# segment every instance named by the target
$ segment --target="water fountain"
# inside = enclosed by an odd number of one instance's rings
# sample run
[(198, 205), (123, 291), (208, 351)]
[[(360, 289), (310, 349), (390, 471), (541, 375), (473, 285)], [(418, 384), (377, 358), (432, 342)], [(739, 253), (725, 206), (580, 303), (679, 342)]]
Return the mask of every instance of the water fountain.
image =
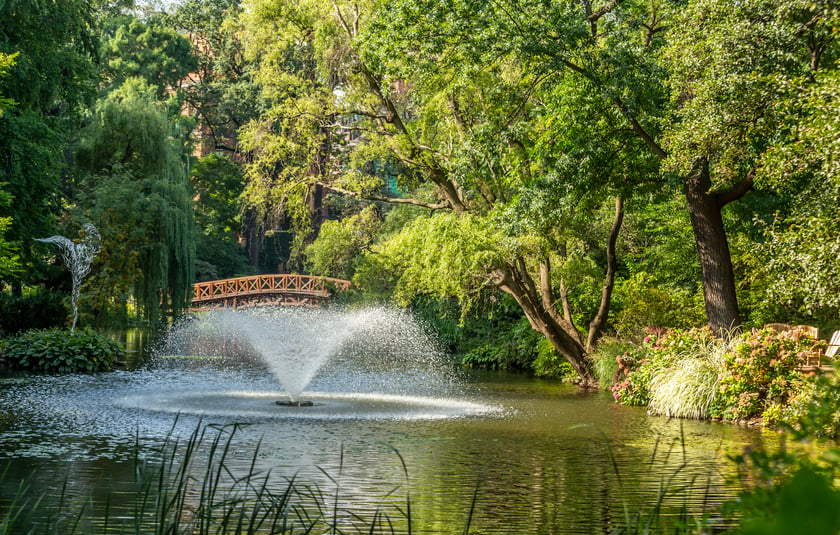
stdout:
[[(283, 392), (266, 388), (265, 380), (256, 381), (251, 388), (198, 388), (160, 394), (150, 393), (124, 399), (123, 404), (145, 408), (149, 410), (208, 415), (246, 415), (266, 417), (349, 418), (439, 418), (489, 412), (489, 407), (455, 397), (457, 379), (430, 337), (409, 313), (388, 307), (372, 307), (348, 310), (281, 307), (263, 307), (238, 310), (222, 310), (201, 312), (177, 322), (160, 351), (159, 365), (177, 362), (181, 365), (212, 366), (212, 362), (229, 369), (244, 365), (263, 367), (282, 388)], [(290, 412), (283, 407), (307, 407), (306, 411)], [(307, 390), (313, 383), (317, 390)]]

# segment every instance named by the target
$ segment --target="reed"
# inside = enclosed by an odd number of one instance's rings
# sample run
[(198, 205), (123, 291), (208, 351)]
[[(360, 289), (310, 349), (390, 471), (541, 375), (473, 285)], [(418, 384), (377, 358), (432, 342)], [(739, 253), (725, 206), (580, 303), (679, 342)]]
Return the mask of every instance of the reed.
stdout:
[[(379, 534), (411, 533), (411, 499), (406, 490), (405, 506), (380, 506), (369, 519), (341, 507), (341, 467), (337, 476), (322, 471), (333, 488), (327, 492), (316, 484), (301, 484), (295, 476), (277, 481), (270, 471), (260, 471), (257, 467), (260, 451), (260, 443), (252, 451), (248, 470), (233, 469), (230, 463), (234, 437), (241, 424), (226, 426), (199, 425), (184, 441), (175, 438), (174, 427), (158, 449), (142, 452), (136, 438), (134, 459), (135, 489), (131, 499), (130, 514), (116, 514), (109, 503), (105, 503), (105, 517), (97, 519), (102, 525), (94, 528), (86, 516), (91, 508), (70, 502), (61, 491), (56, 503), (50, 503), (45, 494), (37, 495), (32, 491), (31, 477), (20, 481), (15, 494), (0, 510), (0, 535), (113, 533), (166, 535), (187, 534), (193, 535), (250, 534), (364, 533)], [(0, 472), (0, 483), (6, 481), (8, 471)], [(400, 457), (407, 484), (408, 474), (404, 460)], [(397, 486), (385, 499), (399, 491)]]

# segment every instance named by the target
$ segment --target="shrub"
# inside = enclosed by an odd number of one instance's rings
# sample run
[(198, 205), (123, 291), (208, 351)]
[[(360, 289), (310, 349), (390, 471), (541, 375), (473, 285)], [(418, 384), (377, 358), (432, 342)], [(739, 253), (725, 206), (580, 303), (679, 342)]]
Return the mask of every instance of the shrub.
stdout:
[(709, 416), (711, 408), (717, 396), (719, 380), (721, 375), (726, 354), (730, 346), (725, 340), (715, 337), (708, 328), (675, 331), (662, 338), (654, 347), (649, 389), (650, 393), (649, 408), (655, 413), (678, 417), (693, 418), (705, 418)]
[(760, 415), (769, 408), (768, 421), (780, 416), (780, 408), (785, 406), (804, 376), (796, 369), (809, 354), (818, 354), (823, 343), (799, 331), (777, 332), (770, 330), (761, 330), (743, 336), (731, 351), (726, 355), (724, 372), (721, 377), (719, 391), (713, 413), (728, 419), (752, 418)]
[(13, 335), (28, 329), (42, 329), (61, 326), (67, 323), (69, 312), (61, 293), (45, 289), (39, 289), (21, 297), (5, 293), (0, 293), (0, 335)]
[(13, 371), (24, 371), (42, 373), (69, 373), (106, 371), (112, 369), (115, 358), (124, 354), (123, 348), (111, 339), (87, 329), (77, 330), (72, 334), (67, 330), (52, 329), (48, 330), (31, 330), (12, 338), (4, 340), (0, 348), (0, 356)]
[(614, 339), (608, 338), (604, 338), (597, 345), (591, 356), (593, 363), (593, 372), (600, 385), (605, 388), (609, 388), (612, 384), (618, 367), (618, 363), (617, 358), (630, 348), (633, 345)]
[(538, 349), (542, 336), (531, 328), (527, 320), (521, 318), (513, 321), (501, 319), (493, 325), (492, 331), (486, 332), (484, 337), (485, 343), (471, 349), (464, 355), (462, 362), (463, 366), (496, 370), (534, 370), (533, 366), (539, 355)]
[(705, 319), (702, 303), (684, 291), (670, 288), (656, 283), (648, 273), (638, 273), (629, 278), (616, 281), (615, 296), (615, 314), (614, 325), (617, 335), (622, 338), (640, 340), (644, 335), (646, 330), (652, 327), (664, 330), (671, 328), (684, 329), (703, 324)]
[[(683, 331), (671, 331), (660, 337), (647, 337), (643, 344), (617, 357), (618, 368), (611, 389), (616, 400), (624, 404), (648, 406), (652, 412), (679, 417), (702, 418), (714, 416), (730, 419), (744, 419), (762, 416), (765, 423), (792, 422), (797, 413), (785, 408), (789, 400), (798, 399), (803, 411), (815, 402), (832, 407), (840, 406), (840, 395), (821, 383), (818, 395), (816, 385), (807, 390), (803, 388), (806, 378), (798, 368), (808, 357), (819, 353), (823, 343), (799, 331), (778, 333), (770, 330), (757, 331), (727, 340), (715, 337), (708, 328)], [(826, 409), (820, 421), (825, 433), (834, 433), (838, 422), (837, 412)]]
[(831, 375), (817, 375), (809, 377), (799, 382), (786, 407), (780, 411), (778, 422), (810, 437), (823, 438), (838, 438), (840, 434), (840, 381), (835, 373)]
[(649, 401), (649, 377), (650, 369), (647, 357), (652, 343), (652, 337), (646, 337), (643, 344), (629, 349), (616, 357), (617, 366), (610, 389), (616, 401), (629, 405), (646, 406)]
[(565, 381), (573, 381), (577, 379), (577, 374), (571, 364), (561, 355), (556, 350), (547, 339), (541, 338), (536, 345), (537, 354), (531, 366), (536, 376), (541, 377), (550, 377), (559, 378)]

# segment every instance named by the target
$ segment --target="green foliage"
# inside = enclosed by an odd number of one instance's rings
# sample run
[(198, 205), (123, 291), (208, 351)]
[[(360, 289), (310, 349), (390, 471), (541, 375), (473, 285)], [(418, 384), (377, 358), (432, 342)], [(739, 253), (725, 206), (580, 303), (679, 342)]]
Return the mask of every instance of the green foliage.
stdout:
[(4, 292), (0, 294), (0, 335), (5, 336), (18, 333), (30, 329), (42, 329), (66, 325), (69, 314), (69, 310), (61, 293), (40, 288), (33, 292), (27, 293), (19, 297)]
[(68, 330), (59, 329), (31, 330), (11, 338), (3, 340), (0, 346), (0, 354), (12, 370), (40, 373), (74, 373), (83, 372), (87, 373), (111, 370), (114, 360), (124, 355), (124, 349), (111, 339), (105, 336), (88, 329), (78, 330), (71, 334)]
[[(536, 376), (541, 377), (552, 377), (572, 381), (577, 375), (571, 364), (561, 355), (557, 351), (544, 337), (539, 336), (537, 340), (537, 353), (536, 357), (531, 364), (531, 368)], [(531, 336), (534, 336), (535, 332), (531, 329)]]
[[(10, 54), (0, 52), (0, 79), (7, 75), (9, 71), (15, 64), (15, 59), (18, 54), (17, 52)], [(0, 92), (0, 118), (2, 118), (4, 110), (15, 105), (14, 99), (4, 98)]]
[[(663, 330), (668, 329), (685, 329), (701, 325), (706, 321), (702, 306), (702, 300), (694, 299), (683, 290), (670, 288), (661, 284), (657, 284), (649, 273), (636, 273), (630, 279), (617, 279), (614, 296), (616, 313), (613, 323), (617, 335), (622, 338), (639, 339), (643, 337), (647, 328)], [(659, 275), (667, 276), (666, 272)]]
[(840, 438), (840, 382), (836, 373), (832, 374), (818, 374), (807, 377), (796, 384), (797, 388), (789, 398), (786, 406), (782, 408), (778, 423), (796, 430), (796, 432), (812, 438)]
[(738, 479), (742, 487), (737, 498), (724, 504), (723, 512), (726, 517), (739, 519), (739, 527), (735, 533), (755, 535), (778, 535), (790, 533), (837, 533), (840, 529), (840, 489), (837, 484), (840, 473), (840, 451), (835, 447), (820, 455), (796, 455), (784, 449), (769, 453), (762, 450), (752, 451), (732, 458), (739, 469)]
[(154, 89), (138, 79), (131, 79), (118, 89), (107, 95), (97, 104), (94, 121), (84, 131), (78, 154), (78, 163), (85, 194), (80, 203), (87, 210), (102, 236), (102, 248), (89, 281), (101, 312), (110, 306), (124, 307), (130, 294), (136, 298), (146, 318), (153, 322), (158, 319), (162, 303), (176, 312), (185, 306), (190, 298), (194, 263), (194, 224), (186, 161), (188, 154), (181, 125), (166, 114), (165, 108), (156, 99)]
[[(486, 338), (489, 342), (474, 348), (465, 354), (462, 359), (463, 366), (495, 370), (532, 370), (539, 357), (539, 348), (540, 335), (532, 330), (526, 319), (522, 318), (514, 322), (496, 322), (492, 333), (488, 332)], [(543, 371), (545, 376), (553, 371), (549, 368)]]
[(84, 108), (93, 99), (95, 84), (93, 60), (96, 48), (95, 23), (90, 3), (86, 0), (69, 0), (58, 2), (28, 2), (15, 0), (0, 3), (0, 58), (15, 54), (15, 65), (0, 77), (0, 97), (14, 101), (15, 105), (5, 109), (0, 118), (0, 183), (5, 183), (4, 189), (14, 198), (14, 203), (2, 212), (3, 217), (11, 217), (11, 224), (6, 233), (6, 239), (18, 243), (21, 262), (27, 269), (21, 273), (6, 277), (7, 281), (19, 284), (28, 277), (36, 276), (43, 263), (32, 247), (32, 239), (49, 235), (62, 206), (60, 198), (60, 176), (71, 137), (76, 134)]
[(756, 417), (769, 410), (767, 417), (774, 417), (773, 406), (784, 407), (800, 385), (803, 376), (796, 368), (805, 362), (807, 356), (819, 355), (820, 349), (824, 344), (799, 331), (776, 332), (771, 330), (762, 330), (744, 336), (726, 356), (725, 367), (720, 379), (720, 386), (715, 405), (714, 413), (725, 418), (739, 419)]
[(604, 388), (610, 388), (615, 381), (619, 367), (620, 357), (634, 348), (635, 344), (618, 339), (612, 338), (605, 338), (597, 346), (591, 356), (594, 362), (593, 369), (599, 384)]
[(708, 328), (671, 333), (657, 341), (655, 355), (651, 360), (652, 366), (650, 378), (650, 395), (649, 408), (655, 413), (678, 417), (697, 418), (706, 418), (711, 414), (713, 403), (717, 400), (719, 382), (724, 364), (725, 356), (730, 347), (727, 341), (713, 336)]
[(650, 370), (648, 354), (653, 345), (652, 338), (646, 337), (643, 344), (629, 349), (622, 354), (615, 357), (617, 365), (610, 389), (616, 401), (623, 404), (638, 406), (647, 406), (650, 399)]
[(243, 181), (242, 172), (239, 166), (229, 158), (217, 153), (211, 153), (196, 161), (190, 175), (190, 182), (192, 186), (196, 229), (196, 280), (210, 280), (235, 276), (245, 271), (247, 259), (244, 254), (244, 250), (238, 243), (236, 234), (243, 227), (240, 216)]
[[(20, 262), (20, 258), (17, 252), (18, 247), (16, 243), (6, 241), (5, 234), (12, 222), (12, 217), (0, 217), (0, 280), (6, 279), (14, 275), (18, 274), (21, 268)], [(3, 188), (4, 184), (0, 183), (0, 208), (6, 210), (12, 202), (12, 198)]]
[[(415, 295), (426, 295), (438, 298), (456, 297), (466, 313), (476, 302), (485, 279), (483, 275), (492, 269), (495, 263), (499, 261), (504, 241), (483, 218), (466, 215), (460, 217), (451, 213), (436, 213), (430, 217), (414, 219), (397, 235), (385, 243), (373, 248), (373, 255), (385, 270), (397, 276), (395, 296), (398, 301), (408, 304)], [(376, 272), (365, 271), (356, 278), (364, 284), (363, 277), (367, 274), (376, 276)]]
[(174, 30), (153, 23), (147, 24), (134, 18), (120, 25), (104, 43), (100, 55), (104, 80), (111, 90), (117, 88), (131, 78), (139, 77), (155, 88), (159, 97), (163, 97), (167, 91), (178, 91), (182, 82), (197, 66), (197, 59), (192, 53), (192, 47), (189, 41)]
[(611, 387), (616, 400), (623, 403), (647, 406), (654, 412), (679, 417), (704, 418), (709, 416), (718, 393), (718, 386), (728, 343), (713, 336), (709, 328), (671, 331), (661, 336), (647, 336), (643, 344), (619, 357), (618, 381)]
[(317, 239), (305, 248), (306, 263), (311, 273), (338, 278), (351, 279), (355, 271), (355, 266), (359, 261), (359, 257), (371, 244), (381, 231), (382, 223), (377, 209), (373, 206), (368, 206), (358, 213), (339, 221), (326, 221), (322, 225)]

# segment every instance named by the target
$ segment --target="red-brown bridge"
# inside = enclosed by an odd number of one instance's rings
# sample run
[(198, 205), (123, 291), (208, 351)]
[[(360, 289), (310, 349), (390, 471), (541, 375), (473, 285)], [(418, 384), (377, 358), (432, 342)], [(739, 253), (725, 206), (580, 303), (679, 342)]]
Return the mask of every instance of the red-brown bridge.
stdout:
[(257, 306), (304, 306), (313, 307), (318, 306), (332, 295), (332, 291), (347, 290), (350, 286), (350, 281), (332, 278), (292, 274), (269, 274), (202, 282), (194, 284), (194, 293), (191, 305), (191, 310), (200, 310), (226, 308), (241, 308)]

